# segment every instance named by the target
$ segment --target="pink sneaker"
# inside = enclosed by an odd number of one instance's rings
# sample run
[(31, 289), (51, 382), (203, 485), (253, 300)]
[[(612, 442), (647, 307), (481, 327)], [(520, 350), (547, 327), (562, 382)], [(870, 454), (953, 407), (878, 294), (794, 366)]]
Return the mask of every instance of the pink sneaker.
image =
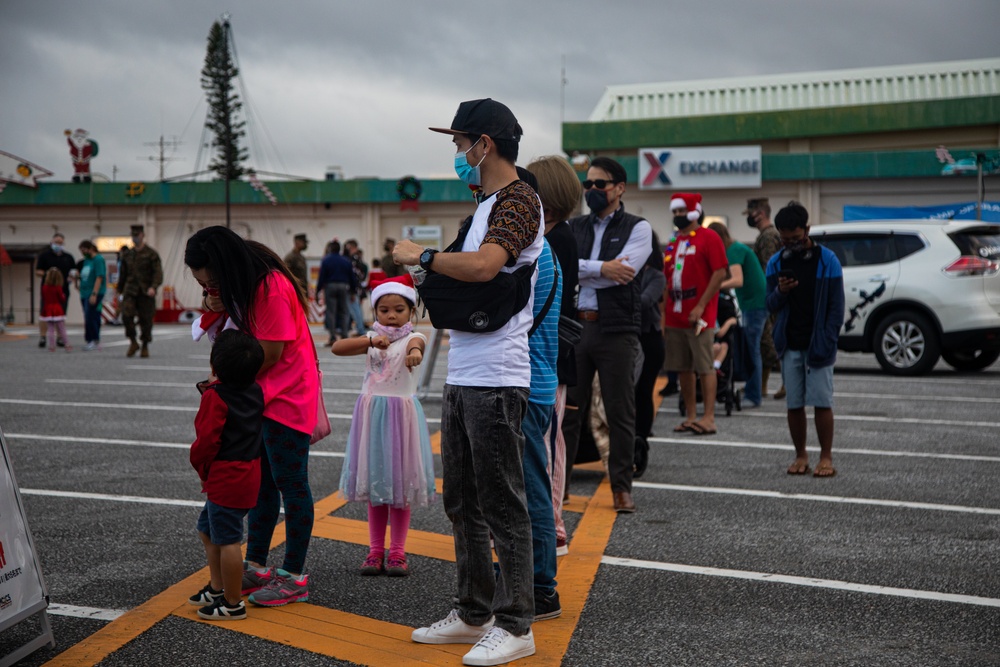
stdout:
[(380, 552), (371, 551), (360, 568), (360, 574), (364, 576), (377, 576), (381, 574), (385, 571), (384, 560), (384, 552)]
[(386, 567), (386, 575), (393, 577), (403, 577), (408, 576), (408, 569), (407, 560), (405, 555), (397, 556), (390, 555), (387, 560)]

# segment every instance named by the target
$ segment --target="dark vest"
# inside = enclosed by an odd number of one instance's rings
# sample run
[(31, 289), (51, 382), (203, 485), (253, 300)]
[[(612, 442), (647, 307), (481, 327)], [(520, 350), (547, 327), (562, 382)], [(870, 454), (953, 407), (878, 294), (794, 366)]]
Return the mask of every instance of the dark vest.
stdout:
[[(641, 310), (640, 281), (634, 278), (629, 284), (609, 287), (596, 290), (599, 313), (599, 321), (601, 333), (639, 333), (641, 328)], [(621, 205), (614, 214), (604, 233), (600, 250), (597, 259), (603, 261), (611, 260), (620, 255), (636, 224), (644, 219), (627, 213)], [(580, 259), (590, 259), (594, 241), (594, 227), (599, 218), (594, 214), (572, 218), (569, 223), (577, 243)]]

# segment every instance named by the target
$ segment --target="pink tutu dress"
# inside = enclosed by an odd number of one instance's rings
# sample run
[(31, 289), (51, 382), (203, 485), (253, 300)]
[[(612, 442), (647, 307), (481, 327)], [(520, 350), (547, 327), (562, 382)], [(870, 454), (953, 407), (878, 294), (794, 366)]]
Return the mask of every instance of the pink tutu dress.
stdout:
[[(361, 394), (356, 401), (340, 483), (340, 491), (351, 501), (368, 501), (373, 505), (386, 505), (397, 508), (427, 505), (435, 495), (435, 479), (429, 434), (423, 409), (415, 395), (418, 379), (417, 369), (412, 372), (405, 366), (406, 351), (414, 339), (426, 340), (422, 333), (412, 333), (391, 343), (387, 350), (369, 349)], [(369, 332), (369, 337), (377, 336), (376, 332)]]

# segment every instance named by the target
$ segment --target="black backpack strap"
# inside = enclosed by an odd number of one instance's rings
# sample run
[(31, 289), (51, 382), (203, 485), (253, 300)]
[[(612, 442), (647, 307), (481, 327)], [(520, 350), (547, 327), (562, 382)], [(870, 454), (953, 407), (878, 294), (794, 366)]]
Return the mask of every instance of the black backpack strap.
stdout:
[(559, 275), (558, 264), (553, 254), (554, 282), (543, 308), (534, 319), (528, 334), (529, 339), (534, 334), (548, 313), (552, 305), (556, 291), (559, 285)]

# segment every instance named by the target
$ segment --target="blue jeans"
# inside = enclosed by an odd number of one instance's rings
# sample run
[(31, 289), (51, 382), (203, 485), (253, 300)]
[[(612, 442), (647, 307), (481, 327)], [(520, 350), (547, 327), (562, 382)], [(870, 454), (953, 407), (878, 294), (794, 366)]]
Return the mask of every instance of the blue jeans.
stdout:
[(89, 296), (80, 299), (84, 315), (85, 331), (85, 341), (99, 343), (100, 339), (101, 316), (103, 295), (99, 296), (96, 304), (92, 305), (89, 302)]
[(358, 335), (362, 335), (366, 333), (367, 329), (365, 325), (361, 304), (361, 299), (355, 296), (354, 298), (349, 297), (348, 304), (349, 319), (354, 321)]
[[(525, 441), (521, 426), (526, 409), (528, 389), (515, 387), (465, 387), (445, 384), (443, 395), (441, 434), (441, 455), (443, 467), (443, 503), (446, 514), (452, 522), (456, 554), (457, 588), (454, 598), (459, 617), (467, 624), (481, 626), (495, 614), (496, 625), (519, 637), (529, 632), (534, 615), (532, 531), (526, 500), (522, 459)], [(491, 534), (497, 552), (500, 574), (495, 578), (490, 547)]]
[(552, 420), (553, 406), (536, 404), (529, 401), (522, 425), (525, 441), (523, 464), (525, 488), (532, 535), (534, 574), (534, 588), (550, 596), (556, 587), (556, 537), (550, 479), (547, 472), (548, 450), (545, 435)]
[(743, 331), (746, 338), (746, 347), (750, 353), (750, 361), (752, 368), (751, 374), (745, 385), (745, 397), (748, 402), (758, 406), (762, 401), (762, 360), (760, 344), (764, 327), (768, 314), (766, 309), (743, 310)]

